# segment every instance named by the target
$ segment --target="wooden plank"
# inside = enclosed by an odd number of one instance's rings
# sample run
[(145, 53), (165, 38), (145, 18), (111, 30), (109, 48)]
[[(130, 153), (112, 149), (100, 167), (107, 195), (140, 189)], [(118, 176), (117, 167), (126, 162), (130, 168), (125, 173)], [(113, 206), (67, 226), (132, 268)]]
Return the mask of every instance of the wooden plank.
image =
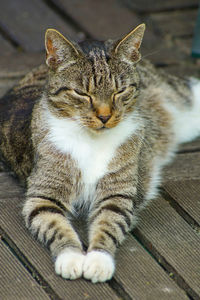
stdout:
[(200, 159), (200, 152), (197, 152), (193, 153), (188, 153), (178, 154), (174, 160), (171, 164), (164, 168), (163, 175), (163, 182), (172, 181), (188, 180), (193, 179), (200, 179), (200, 163), (199, 165)]
[(44, 291), (31, 276), (25, 268), (21, 264), (17, 259), (5, 245), (0, 239), (0, 263), (1, 267), (0, 272), (0, 294), (1, 299), (10, 300), (41, 299), (41, 300), (50, 299), (48, 295)]
[(200, 227), (200, 184), (199, 180), (182, 180), (184, 181), (172, 182), (168, 182), (164, 184), (164, 188), (177, 203), (199, 224)]
[[(23, 226), (23, 222), (21, 218), (21, 202), (19, 198), (14, 198), (13, 195), (17, 187), (11, 179), (10, 188), (4, 187), (8, 193), (9, 198), (0, 197), (0, 208), (1, 212), (0, 225), (39, 272), (44, 278), (61, 297), (66, 293), (67, 288), (71, 289), (69, 284), (73, 287), (74, 293), (79, 289), (95, 299), (117, 299), (116, 297), (106, 284), (101, 285), (97, 285), (97, 290), (89, 283), (79, 279), (75, 284), (68, 281), (65, 281), (55, 275), (51, 261), (46, 251), (39, 244), (32, 240), (30, 236)], [(144, 299), (148, 298), (149, 300), (160, 299), (160, 297), (164, 300), (170, 296), (177, 300), (188, 299), (185, 295), (167, 275), (153, 259), (133, 237), (130, 234), (129, 237), (121, 248), (117, 256), (117, 269), (115, 277), (116, 281), (120, 283), (125, 291), (134, 299)], [(65, 299), (80, 299), (72, 293), (66, 296), (71, 298), (62, 298)], [(6, 174), (2, 174), (2, 178), (5, 177), (4, 183), (8, 180)], [(80, 298), (83, 297), (84, 293), (80, 294)], [(0, 188), (2, 185), (3, 179), (0, 183)], [(94, 298), (94, 291), (96, 291), (96, 294)]]
[(199, 257), (200, 241), (200, 237), (169, 204), (169, 203), (160, 197), (156, 200), (145, 210), (141, 214), (141, 220), (138, 226), (139, 234), (145, 245), (159, 260), (169, 272), (172, 272), (175, 277), (175, 279), (189, 294), (194, 299), (199, 299), (200, 295), (200, 262)]
[(21, 79), (21, 78), (35, 67), (45, 62), (45, 54), (43, 53), (23, 53), (15, 52), (15, 53), (3, 55), (4, 56), (0, 56), (0, 97), (1, 97)]
[[(174, 67), (175, 70), (178, 69), (182, 59), (185, 59), (185, 55), (178, 49), (175, 49), (173, 45), (172, 46), (170, 41), (168, 44), (168, 41), (161, 39), (159, 39), (160, 43), (161, 44), (157, 44), (157, 42), (149, 51), (145, 53), (145, 56), (154, 64), (159, 67), (161, 66), (161, 67), (169, 65), (173, 67)], [(171, 72), (171, 73), (175, 73), (173, 69)]]
[(6, 171), (5, 170), (5, 166), (1, 160), (0, 162), (0, 172)]
[(47, 28), (55, 28), (60, 31), (65, 35), (71, 38), (73, 37), (76, 38), (78, 34), (68, 22), (62, 19), (42, 1), (38, 0), (27, 1), (25, 0), (9, 0), (5, 1), (0, 1), (0, 13), (1, 25), (6, 32), (10, 35), (10, 37), (26, 50), (29, 51), (39, 51), (44, 49), (44, 35)]
[(197, 9), (193, 10), (173, 11), (167, 12), (152, 14), (150, 14), (149, 17), (150, 18), (153, 25), (159, 33), (163, 36), (168, 34), (174, 37), (179, 36), (192, 36), (194, 33), (195, 24), (197, 16)]
[[(0, 98), (3, 97), (4, 94), (18, 82), (18, 79), (10, 79), (6, 78), (4, 79), (0, 78)], [(20, 77), (19, 78), (20, 80)]]
[[(162, 36), (152, 25), (151, 21), (147, 18), (146, 25), (147, 29), (144, 36), (144, 40), (142, 44), (141, 51), (143, 57), (147, 57), (151, 62), (158, 66), (165, 67), (169, 65), (175, 74), (176, 73), (182, 76), (193, 75), (197, 74), (192, 71), (195, 70), (199, 71), (199, 66), (195, 62), (191, 60), (191, 51), (192, 39), (191, 37), (183, 38), (176, 38), (169, 35)], [(179, 71), (180, 66), (185, 66), (183, 73), (183, 68)]]
[(15, 49), (6, 39), (5, 40), (1, 34), (0, 35), (0, 49), (1, 55), (4, 55), (9, 53), (13, 53), (15, 50)]
[[(79, 0), (73, 1), (67, 0), (53, 0), (54, 3), (60, 7), (60, 9), (70, 15), (83, 30), (90, 36), (95, 39), (100, 40), (113, 39), (117, 38), (118, 39), (123, 36), (131, 30), (136, 26), (146, 20), (142, 20), (135, 14), (126, 8), (120, 1), (112, 0), (95, 1), (91, 0), (87, 0), (83, 1)], [(155, 62), (164, 63), (160, 61), (163, 60), (171, 60), (172, 63), (177, 62), (177, 58), (180, 58), (180, 54), (175, 55), (177, 51), (173, 50), (166, 50), (166, 46), (163, 45), (163, 41), (158, 35), (153, 32), (153, 28), (151, 22), (147, 22), (147, 26), (144, 37), (141, 50), (143, 56), (149, 56)], [(160, 60), (158, 58), (158, 52), (162, 53), (165, 49), (165, 54), (162, 55), (162, 59)]]
[(152, 257), (138, 242), (133, 236), (129, 235), (129, 236), (121, 247), (117, 256), (117, 269), (115, 277), (116, 281), (121, 283), (123, 287), (126, 291), (132, 298), (130, 299), (144, 299), (153, 300), (160, 299), (164, 300), (173, 299), (179, 300), (188, 299), (184, 291), (179, 288), (156, 262)]
[(188, 143), (182, 144), (179, 150), (179, 152), (181, 152), (188, 151), (186, 152), (193, 151), (200, 151), (200, 138), (196, 139), (195, 141)]
[(9, 173), (5, 172), (0, 172), (0, 195), (1, 201), (5, 202), (6, 203), (8, 198), (15, 197), (22, 197), (23, 192), (23, 188), (18, 184), (17, 185), (17, 180), (10, 176)]
[(125, 3), (136, 12), (149, 12), (156, 11), (173, 10), (177, 9), (186, 8), (197, 7), (199, 3), (199, 1), (197, 0), (167, 0), (169, 1), (157, 0), (155, 1), (151, 0), (145, 1), (147, 0), (123, 0), (124, 4)]
[(52, 0), (57, 5), (64, 11), (72, 18), (74, 19), (77, 24), (93, 38), (102, 40), (110, 38), (118, 38), (123, 35), (127, 33), (140, 23), (140, 21), (137, 16), (128, 9), (121, 3), (115, 0), (100, 0), (102, 1), (86, 0), (83, 1), (79, 0), (74, 1), (68, 0)]
[(23, 76), (33, 68), (45, 62), (45, 54), (43, 53), (13, 53), (15, 54), (0, 56), (0, 79), (18, 79)]
[[(12, 197), (8, 199), (4, 199), (3, 197), (0, 197), (0, 226), (12, 240), (23, 254), (37, 271), (49, 285), (56, 293), (60, 297), (64, 300), (67, 299), (67, 300), (76, 299), (76, 300), (91, 299), (97, 300), (100, 299), (104, 300), (109, 299), (117, 300), (119, 298), (109, 286), (108, 284), (104, 284), (96, 285), (81, 279), (75, 281), (71, 281), (65, 280), (55, 274), (53, 264), (50, 258), (49, 252), (45, 249), (34, 240), (31, 237), (29, 233), (25, 228), (22, 218), (21, 214), (22, 202), (19, 197), (16, 198)], [(16, 189), (16, 185), (14, 188), (12, 184), (8, 192), (10, 193), (11, 189)]]
[(172, 64), (169, 65), (165, 67), (165, 70), (169, 73), (173, 75), (179, 76), (182, 77), (183, 75), (186, 76), (200, 77), (200, 70), (198, 65), (193, 63), (192, 61), (182, 61), (177, 60), (176, 63)]

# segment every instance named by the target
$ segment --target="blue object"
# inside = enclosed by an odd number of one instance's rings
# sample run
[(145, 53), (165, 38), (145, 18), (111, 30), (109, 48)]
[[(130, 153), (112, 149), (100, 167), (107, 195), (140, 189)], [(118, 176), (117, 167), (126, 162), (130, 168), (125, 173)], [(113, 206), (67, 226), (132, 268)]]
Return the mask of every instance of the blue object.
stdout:
[(195, 57), (200, 57), (200, 8), (199, 6), (197, 20), (194, 32), (194, 36), (192, 46), (192, 56)]

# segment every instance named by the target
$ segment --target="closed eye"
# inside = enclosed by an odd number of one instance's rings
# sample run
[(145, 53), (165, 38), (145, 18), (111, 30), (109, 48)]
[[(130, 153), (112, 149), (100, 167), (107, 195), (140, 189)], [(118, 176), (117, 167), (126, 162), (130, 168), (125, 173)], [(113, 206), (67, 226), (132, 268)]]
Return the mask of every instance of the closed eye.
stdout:
[(116, 92), (114, 94), (113, 101), (117, 101), (118, 97), (120, 99), (124, 102), (129, 102), (130, 100), (134, 98), (137, 93), (135, 95), (135, 93), (137, 89), (137, 88), (136, 84), (132, 84), (128, 85), (130, 86), (124, 87), (120, 89)]
[(59, 88), (55, 93), (54, 91), (53, 95), (57, 96), (60, 92), (65, 91), (69, 91), (69, 88), (65, 87), (63, 87)]
[(117, 94), (115, 95), (118, 95), (124, 93), (127, 89), (128, 88), (123, 88), (115, 93)]
[(92, 100), (91, 96), (79, 90), (75, 89), (73, 90), (71, 90), (71, 94), (81, 100), (82, 99), (89, 101), (87, 102), (92, 102)]
[(116, 95), (120, 95), (119, 96), (124, 94), (132, 92), (133, 94), (137, 88), (136, 84), (130, 84), (129, 86), (122, 88), (114, 94)]
[(75, 89), (71, 89), (65, 86), (66, 87), (61, 87), (56, 91), (53, 93), (54, 96), (58, 96), (60, 93), (65, 92), (66, 92), (66, 94), (73, 96), (76, 98), (78, 98), (80, 100), (88, 100), (86, 101), (91, 102), (92, 100), (90, 96), (83, 92), (79, 90)]

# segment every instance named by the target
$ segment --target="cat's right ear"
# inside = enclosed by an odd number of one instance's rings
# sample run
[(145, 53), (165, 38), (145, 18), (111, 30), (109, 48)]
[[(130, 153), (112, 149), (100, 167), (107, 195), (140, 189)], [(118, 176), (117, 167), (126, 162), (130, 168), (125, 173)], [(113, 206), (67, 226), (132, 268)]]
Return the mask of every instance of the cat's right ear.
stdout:
[(74, 62), (79, 55), (79, 53), (75, 46), (60, 33), (57, 30), (53, 29), (49, 29), (46, 31), (45, 38), (46, 58), (46, 64), (52, 69), (57, 69), (64, 61), (70, 64)]

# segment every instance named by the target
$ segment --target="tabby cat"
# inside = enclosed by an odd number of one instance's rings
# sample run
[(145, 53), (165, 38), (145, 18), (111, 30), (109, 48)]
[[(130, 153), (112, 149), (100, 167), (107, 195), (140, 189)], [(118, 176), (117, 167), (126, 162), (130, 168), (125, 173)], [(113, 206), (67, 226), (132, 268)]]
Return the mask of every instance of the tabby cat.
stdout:
[[(26, 225), (35, 238), (44, 244), (50, 251), (55, 263), (55, 272), (64, 278), (75, 279), (82, 276), (94, 283), (109, 280), (113, 275), (115, 268), (114, 256), (117, 248), (123, 241), (127, 232), (136, 225), (138, 212), (156, 195), (162, 167), (170, 161), (179, 144), (193, 139), (200, 134), (200, 82), (195, 79), (180, 79), (157, 70), (148, 61), (142, 60), (139, 50), (146, 25), (141, 24), (122, 39), (118, 41), (72, 43), (54, 29), (48, 29), (45, 36), (46, 54), (46, 66), (41, 66), (30, 73), (11, 91), (0, 102), (0, 116), (1, 120), (0, 145), (2, 157), (27, 187), (26, 200), (23, 207), (23, 214)], [(83, 244), (71, 221), (73, 216), (78, 218), (82, 210), (87, 215), (88, 247), (85, 253)]]

